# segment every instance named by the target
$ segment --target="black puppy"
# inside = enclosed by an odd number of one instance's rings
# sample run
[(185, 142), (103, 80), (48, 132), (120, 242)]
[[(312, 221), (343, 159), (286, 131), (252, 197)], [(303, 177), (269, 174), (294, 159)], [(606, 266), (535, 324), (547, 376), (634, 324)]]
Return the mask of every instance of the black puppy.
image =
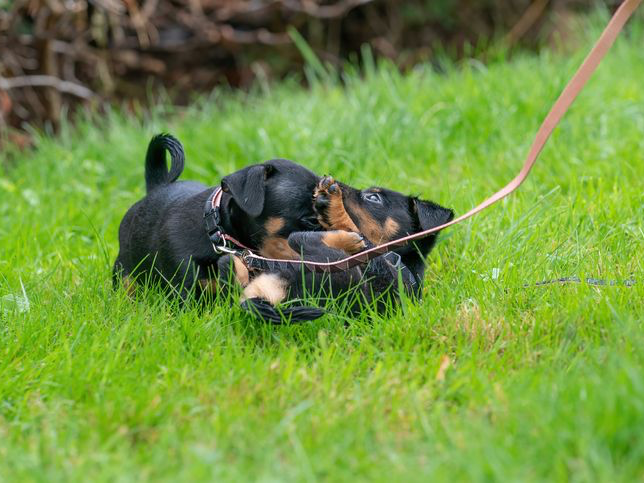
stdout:
[[(314, 192), (314, 206), (320, 222), (327, 232), (298, 232), (290, 234), (288, 241), (291, 248), (308, 260), (321, 262), (336, 261), (371, 246), (383, 243), (446, 223), (453, 218), (453, 211), (429, 201), (425, 201), (383, 188), (374, 187), (362, 191), (336, 182), (331, 177), (324, 177)], [(371, 260), (368, 265), (326, 275), (311, 273), (307, 271), (285, 270), (260, 275), (248, 284), (243, 292), (244, 306), (259, 313), (264, 319), (276, 322), (281, 319), (274, 306), (283, 300), (300, 298), (307, 294), (322, 293), (323, 297), (336, 297), (351, 290), (357, 291), (359, 296), (350, 307), (353, 311), (359, 310), (364, 302), (371, 304), (375, 302), (378, 309), (383, 309), (392, 301), (398, 300), (399, 276), (407, 296), (420, 297), (424, 276), (426, 258), (436, 242), (437, 232), (423, 239)]]
[[(184, 152), (180, 142), (170, 135), (157, 135), (150, 141), (145, 161), (145, 176), (147, 195), (132, 206), (124, 216), (119, 229), (120, 250), (114, 266), (114, 281), (121, 279), (127, 289), (131, 289), (133, 281), (142, 277), (160, 283), (185, 299), (193, 289), (198, 297), (205, 291), (214, 291), (219, 285), (217, 279), (226, 280), (232, 262), (240, 284), (248, 284), (248, 272), (238, 259), (216, 254), (204, 226), (204, 206), (215, 189), (193, 181), (176, 181), (184, 169)], [(286, 238), (295, 231), (320, 229), (311, 201), (311, 196), (320, 178), (306, 168), (284, 159), (276, 159), (247, 167), (223, 178), (220, 183), (223, 193), (219, 210), (221, 227), (223, 231), (266, 257), (283, 258), (296, 258), (300, 255), (289, 247)], [(170, 153), (171, 161), (168, 171), (165, 155), (166, 150)]]

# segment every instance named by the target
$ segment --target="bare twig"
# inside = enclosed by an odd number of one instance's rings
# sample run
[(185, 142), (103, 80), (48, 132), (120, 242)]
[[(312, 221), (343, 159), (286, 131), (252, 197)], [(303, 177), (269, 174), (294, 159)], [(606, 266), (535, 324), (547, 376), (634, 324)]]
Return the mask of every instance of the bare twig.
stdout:
[(330, 5), (319, 5), (310, 1), (282, 0), (282, 4), (288, 9), (295, 12), (300, 12), (319, 19), (328, 19), (341, 17), (351, 10), (359, 6), (374, 2), (374, 0), (346, 0)]
[(28, 87), (44, 87), (53, 88), (60, 92), (70, 94), (85, 99), (91, 99), (97, 95), (85, 86), (72, 82), (63, 80), (49, 75), (29, 75), (10, 78), (0, 77), (0, 90), (7, 90)]
[(549, 0), (534, 0), (528, 7), (517, 23), (512, 28), (505, 37), (505, 41), (508, 45), (512, 45), (522, 38), (525, 34), (538, 20), (544, 12)]

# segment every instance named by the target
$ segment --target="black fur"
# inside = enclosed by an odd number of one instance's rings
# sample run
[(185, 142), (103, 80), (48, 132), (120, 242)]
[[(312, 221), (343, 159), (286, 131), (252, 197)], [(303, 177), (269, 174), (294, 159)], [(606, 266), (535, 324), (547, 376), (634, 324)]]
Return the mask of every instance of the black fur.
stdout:
[[(159, 283), (185, 300), (193, 289), (198, 297), (202, 291), (198, 281), (210, 281), (217, 278), (221, 267), (227, 268), (230, 263), (229, 256), (219, 262), (222, 257), (216, 255), (204, 229), (203, 216), (205, 203), (214, 188), (192, 181), (176, 181), (185, 166), (183, 148), (178, 140), (167, 134), (154, 137), (149, 144), (145, 164), (146, 196), (131, 207), (124, 216), (119, 229), (119, 253), (114, 265), (114, 281), (126, 276), (129, 282), (143, 278)], [(220, 184), (224, 190), (220, 207), (221, 224), (224, 231), (249, 247), (260, 250), (267, 235), (265, 224), (272, 217), (280, 217), (285, 221), (280, 233), (318, 228), (312, 205), (312, 193), (319, 179), (313, 172), (288, 160), (277, 159), (248, 167), (223, 178)], [(170, 171), (166, 167), (165, 150), (171, 154)]]
[(286, 321), (293, 322), (301, 322), (314, 320), (324, 315), (325, 311), (322, 309), (314, 307), (302, 306), (285, 307), (278, 310), (264, 299), (258, 298), (250, 298), (241, 303), (241, 307), (257, 318), (270, 323), (278, 325)]
[[(363, 229), (361, 220), (356, 211), (356, 206), (369, 213), (379, 225), (384, 227), (388, 219), (393, 219), (398, 225), (398, 229), (392, 234), (382, 233), (379, 240), (369, 240), (373, 243), (380, 243), (389, 241), (438, 226), (452, 220), (454, 215), (452, 210), (441, 206), (431, 201), (423, 200), (381, 187), (373, 187), (363, 190), (359, 190), (348, 185), (340, 183), (345, 209), (362, 233)], [(438, 233), (433, 233), (427, 237), (395, 250), (401, 257), (402, 263), (408, 267), (421, 282), (418, 286), (418, 296), (422, 287), (426, 265), (426, 258), (434, 246), (438, 237)], [(380, 203), (369, 201), (370, 197), (375, 194), (379, 195)], [(320, 211), (320, 206), (315, 208)]]
[[(145, 173), (146, 189), (148, 193), (158, 186), (166, 185), (175, 181), (180, 175), (184, 169), (185, 157), (182, 145), (178, 140), (167, 134), (160, 134), (153, 137), (148, 147), (145, 163)], [(166, 149), (170, 153), (171, 159), (171, 166), (168, 172), (165, 153)]]
[[(438, 234), (436, 233), (394, 251), (409, 271), (402, 272), (400, 266), (395, 264), (397, 257), (390, 254), (375, 258), (365, 266), (328, 274), (324, 274), (288, 269), (277, 272), (288, 287), (288, 299), (295, 300), (311, 294), (321, 295), (323, 300), (330, 300), (353, 291), (358, 297), (350, 297), (349, 309), (354, 313), (362, 309), (364, 304), (374, 305), (379, 312), (399, 300), (399, 279), (407, 296), (421, 298), (427, 256), (435, 244)], [(426, 201), (383, 188), (370, 188), (362, 191), (340, 183), (345, 210), (361, 232), (366, 221), (371, 221), (372, 237), (377, 236), (379, 240), (368, 240), (368, 247), (441, 225), (451, 220), (454, 215), (453, 211), (430, 201)], [(337, 261), (348, 256), (345, 251), (327, 246), (324, 242), (325, 232), (295, 232), (289, 236), (288, 243), (296, 251), (302, 254), (304, 259), (321, 262)], [(270, 322), (281, 320), (279, 312), (265, 301), (256, 314)], [(321, 219), (328, 219), (325, 212), (329, 207), (328, 197), (320, 195), (315, 198), (315, 209)], [(398, 229), (394, 232), (385, 232), (388, 220), (394, 220)], [(382, 232), (373, 232), (375, 226), (382, 227)], [(370, 201), (376, 193), (378, 202)], [(290, 318), (297, 321), (297, 312)], [(405, 278), (404, 273), (411, 273), (411, 277)]]

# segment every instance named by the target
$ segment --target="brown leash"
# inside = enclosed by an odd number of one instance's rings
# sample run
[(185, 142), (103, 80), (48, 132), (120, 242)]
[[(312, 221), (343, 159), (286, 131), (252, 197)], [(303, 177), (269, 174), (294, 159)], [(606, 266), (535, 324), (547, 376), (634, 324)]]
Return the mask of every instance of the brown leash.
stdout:
[(466, 213), (445, 224), (382, 244), (334, 262), (318, 262), (303, 260), (288, 260), (265, 258), (246, 250), (241, 255), (246, 264), (251, 268), (266, 269), (276, 269), (302, 265), (311, 271), (324, 272), (333, 272), (347, 269), (364, 263), (395, 248), (422, 238), (463, 221), (477, 214), (515, 191), (527, 177), (536, 160), (553, 131), (603, 59), (628, 20), (643, 0), (625, 0), (615, 13), (591, 51), (556, 101), (537, 132), (534, 140), (523, 166), (518, 175), (504, 187)]

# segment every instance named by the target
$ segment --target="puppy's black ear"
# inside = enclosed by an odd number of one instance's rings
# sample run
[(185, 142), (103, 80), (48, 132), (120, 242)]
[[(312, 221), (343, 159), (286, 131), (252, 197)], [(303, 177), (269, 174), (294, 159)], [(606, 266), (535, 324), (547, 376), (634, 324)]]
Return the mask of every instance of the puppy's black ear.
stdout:
[(271, 170), (272, 166), (264, 164), (254, 166), (241, 170), (223, 178), (221, 184), (223, 190), (229, 193), (240, 208), (251, 216), (256, 217), (262, 213), (264, 207), (265, 193), (266, 186), (265, 181)]
[(453, 211), (430, 201), (425, 201), (417, 199), (414, 199), (413, 206), (419, 225), (422, 230), (426, 230), (441, 225), (450, 221), (453, 219), (454, 215)]

